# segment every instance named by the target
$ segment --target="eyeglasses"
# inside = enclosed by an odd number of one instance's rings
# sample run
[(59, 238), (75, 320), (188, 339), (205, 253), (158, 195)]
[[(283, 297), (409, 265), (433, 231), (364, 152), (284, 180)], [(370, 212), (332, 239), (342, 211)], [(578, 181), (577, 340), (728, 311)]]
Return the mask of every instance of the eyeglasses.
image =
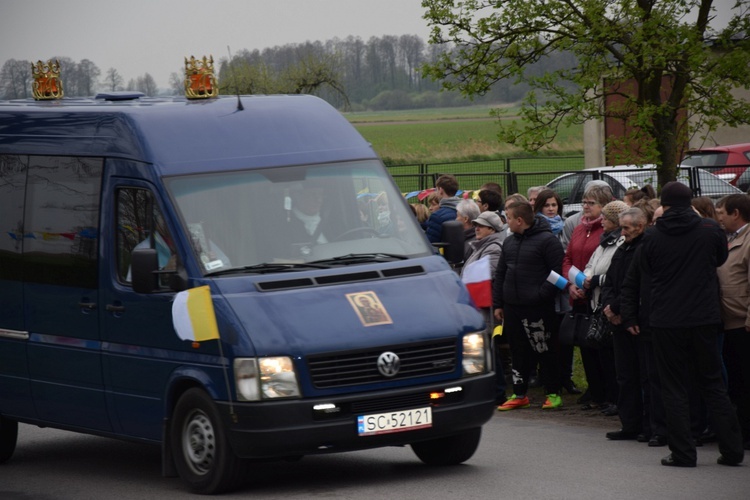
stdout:
[(598, 204), (597, 202), (593, 201), (582, 201), (582, 205), (587, 206), (593, 206)]

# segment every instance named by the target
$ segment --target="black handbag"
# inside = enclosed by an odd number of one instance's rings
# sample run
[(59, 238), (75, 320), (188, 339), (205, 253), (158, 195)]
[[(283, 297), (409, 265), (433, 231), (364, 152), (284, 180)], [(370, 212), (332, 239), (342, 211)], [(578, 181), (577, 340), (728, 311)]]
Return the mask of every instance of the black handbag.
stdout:
[(594, 348), (602, 348), (611, 345), (613, 332), (612, 331), (612, 326), (599, 307), (591, 316), (590, 319), (589, 327), (586, 333), (583, 346)]
[(569, 312), (564, 315), (559, 328), (558, 336), (560, 344), (579, 346), (584, 345), (584, 341), (590, 327), (591, 319), (591, 312)]

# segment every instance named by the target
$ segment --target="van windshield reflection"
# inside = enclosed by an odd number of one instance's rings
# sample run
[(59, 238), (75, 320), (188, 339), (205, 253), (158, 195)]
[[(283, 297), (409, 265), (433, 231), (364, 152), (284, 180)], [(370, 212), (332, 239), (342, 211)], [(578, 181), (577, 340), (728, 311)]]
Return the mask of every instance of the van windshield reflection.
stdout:
[(214, 173), (169, 178), (164, 180), (175, 203), (195, 255), (205, 274), (215, 276), (240, 272), (282, 272), (338, 265), (361, 264), (428, 255), (432, 253), (413, 214), (381, 164), (375, 160), (331, 165), (303, 166)]

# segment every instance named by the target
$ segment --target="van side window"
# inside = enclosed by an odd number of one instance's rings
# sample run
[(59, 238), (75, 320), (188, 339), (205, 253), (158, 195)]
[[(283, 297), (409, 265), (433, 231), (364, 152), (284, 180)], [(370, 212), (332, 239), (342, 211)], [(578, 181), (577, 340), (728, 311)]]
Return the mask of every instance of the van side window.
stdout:
[(27, 282), (69, 286), (95, 289), (98, 285), (97, 264), (99, 231), (99, 205), (103, 160), (98, 158), (30, 156), (29, 161), (23, 231), (24, 277)]
[[(0, 240), (0, 280), (5, 280), (21, 282), (23, 280), (22, 253), (24, 235), (23, 216), (26, 182), (28, 167), (28, 156), (14, 155), (0, 155), (0, 214), (4, 224), (2, 236)], [(0, 285), (0, 297), (6, 297), (6, 291)], [(6, 302), (0, 299), (0, 303)]]
[[(138, 188), (122, 188), (117, 190), (116, 200), (117, 206), (116, 258), (118, 275), (118, 279), (124, 283), (131, 283), (130, 271), (131, 255), (135, 248), (153, 248), (157, 250), (160, 269), (175, 269), (176, 257), (173, 240), (169, 232), (163, 216), (156, 203), (153, 195), (149, 190)], [(168, 275), (160, 275), (160, 286), (168, 287)]]

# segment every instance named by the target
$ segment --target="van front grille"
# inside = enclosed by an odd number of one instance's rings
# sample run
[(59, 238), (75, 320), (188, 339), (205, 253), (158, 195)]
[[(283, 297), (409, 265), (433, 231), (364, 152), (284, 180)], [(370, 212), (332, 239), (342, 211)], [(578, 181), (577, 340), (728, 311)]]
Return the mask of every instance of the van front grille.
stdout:
[[(313, 383), (316, 388), (322, 389), (406, 379), (450, 373), (456, 369), (458, 357), (456, 338), (404, 345), (380, 347), (372, 349), (331, 353), (308, 357), (307, 361)], [(400, 368), (395, 376), (387, 377), (380, 373), (378, 366), (378, 359), (384, 352), (391, 352), (399, 356)]]

